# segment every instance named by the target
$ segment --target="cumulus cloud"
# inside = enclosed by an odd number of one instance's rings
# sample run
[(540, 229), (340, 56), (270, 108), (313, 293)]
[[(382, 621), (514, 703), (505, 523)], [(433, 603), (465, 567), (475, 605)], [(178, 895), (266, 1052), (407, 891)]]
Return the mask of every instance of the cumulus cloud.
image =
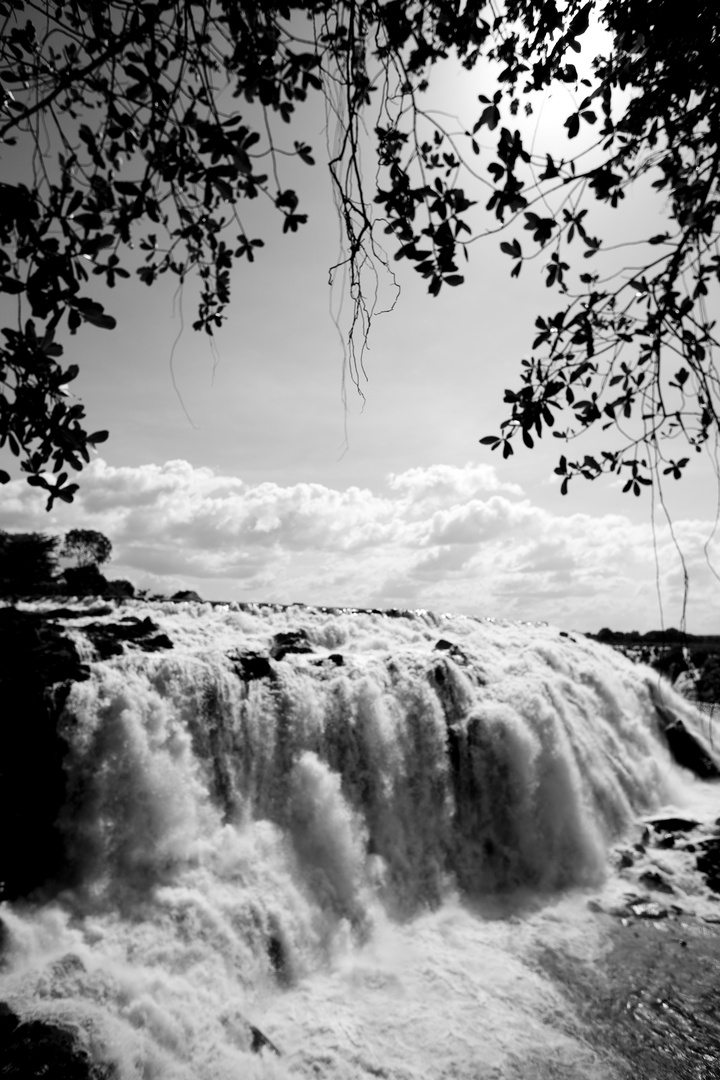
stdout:
[[(366, 606), (415, 606), (510, 618), (541, 619), (580, 629), (617, 628), (646, 629), (660, 622), (656, 575), (668, 623), (680, 621), (684, 576), (675, 541), (667, 529), (637, 525), (620, 515), (558, 514), (536, 504), (516, 485), (502, 483), (490, 465), (432, 466), (389, 475), (383, 490), (354, 487), (342, 490), (311, 482), (283, 486), (272, 482), (253, 484), (181, 461), (117, 468), (97, 458), (84, 472), (76, 502), (45, 512), (43, 499), (20, 480), (5, 486), (0, 526), (11, 530), (61, 532), (77, 527), (99, 529), (114, 542), (110, 574), (160, 592), (192, 587), (208, 599), (247, 599)], [(675, 521), (675, 534), (690, 574), (689, 630), (716, 630), (720, 609), (709, 600), (712, 575), (707, 556), (710, 521)], [(708, 549), (720, 566), (720, 544), (714, 539)]]
[(498, 492), (514, 495), (523, 495), (522, 489), (516, 484), (501, 482), (494, 467), (486, 464), (467, 463), (464, 467), (437, 464), (427, 467), (416, 467), (399, 474), (389, 474), (388, 486), (410, 502), (419, 503), (432, 502), (435, 506), (454, 505), (459, 499), (470, 500), (477, 496)]

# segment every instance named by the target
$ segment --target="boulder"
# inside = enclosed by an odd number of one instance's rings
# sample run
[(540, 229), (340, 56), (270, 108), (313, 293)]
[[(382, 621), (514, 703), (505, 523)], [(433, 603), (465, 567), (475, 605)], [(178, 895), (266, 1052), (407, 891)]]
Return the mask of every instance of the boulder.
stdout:
[(270, 1039), (254, 1025), (250, 1025), (251, 1041), (251, 1048), (253, 1052), (258, 1053), (265, 1049), (268, 1049), (280, 1057), (280, 1052)]
[(77, 1032), (58, 1024), (36, 1019), (25, 1022), (4, 1002), (0, 1002), (0, 1074), (9, 1080), (28, 1080), (45, 1077), (55, 1080), (113, 1080), (118, 1074), (112, 1066), (95, 1064), (91, 1060), (87, 1049), (82, 1046)]
[(709, 888), (716, 892), (720, 893), (720, 836), (714, 836), (701, 841), (696, 845), (702, 849), (696, 860), (697, 869), (702, 873)]
[(657, 891), (670, 894), (675, 892), (673, 887), (660, 872), (649, 870), (640, 874), (638, 881), (647, 888)]
[(237, 675), (246, 682), (258, 679), (266, 678), (275, 679), (275, 671), (268, 657), (252, 651), (241, 654), (233, 655), (229, 657), (233, 663)]
[(661, 816), (647, 817), (643, 820), (657, 832), (686, 832), (696, 828), (699, 824), (698, 820), (677, 816)]
[(130, 642), (144, 651), (151, 652), (161, 649), (173, 648), (173, 644), (167, 635), (159, 632), (159, 627), (148, 617), (142, 620), (135, 616), (126, 616), (118, 623), (93, 623), (86, 626), (84, 630), (102, 660), (124, 652), (122, 642)]
[(666, 740), (669, 749), (678, 764), (691, 771), (702, 779), (720, 779), (720, 769), (699, 742), (687, 729), (682, 720), (663, 698), (660, 688), (655, 685), (654, 681), (648, 680), (648, 689), (656, 711), (660, 729)]
[(281, 632), (274, 635), (273, 644), (270, 650), (271, 657), (276, 660), (282, 660), (287, 654), (294, 653), (299, 654), (312, 653), (314, 649), (305, 630), (301, 629), (296, 631)]

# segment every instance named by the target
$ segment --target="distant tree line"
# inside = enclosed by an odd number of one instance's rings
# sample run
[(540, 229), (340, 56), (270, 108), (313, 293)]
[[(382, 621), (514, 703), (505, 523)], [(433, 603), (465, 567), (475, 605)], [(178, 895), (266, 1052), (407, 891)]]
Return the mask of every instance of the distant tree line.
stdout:
[[(63, 537), (37, 533), (11, 533), (0, 530), (0, 597), (13, 599), (28, 598), (46, 595), (98, 596), (124, 598), (134, 597), (134, 586), (127, 580), (108, 580), (99, 568), (110, 560), (112, 549), (111, 541), (98, 531), (86, 529), (72, 529)], [(60, 559), (68, 559), (75, 563), (61, 570), (58, 564)]]

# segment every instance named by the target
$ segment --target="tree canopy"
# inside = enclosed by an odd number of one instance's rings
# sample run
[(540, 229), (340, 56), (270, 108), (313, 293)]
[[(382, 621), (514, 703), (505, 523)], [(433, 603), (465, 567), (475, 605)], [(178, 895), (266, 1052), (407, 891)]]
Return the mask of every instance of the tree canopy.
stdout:
[(95, 530), (75, 528), (69, 531), (65, 536), (60, 555), (67, 558), (74, 559), (77, 568), (98, 567), (109, 560), (112, 550), (111, 541), (103, 534)]
[(57, 547), (59, 543), (59, 537), (35, 533), (10, 533), (0, 530), (0, 597), (17, 596), (31, 596), (51, 591), (57, 570)]
[[(555, 309), (541, 314), (499, 429), (480, 440), (509, 457), (518, 438), (528, 447), (549, 429), (564, 443), (590, 430), (598, 435), (593, 454), (561, 453), (557, 469), (565, 492), (572, 477), (619, 473), (633, 494), (665, 476), (681, 478), (691, 451), (714, 445), (718, 432), (717, 340), (711, 311), (720, 278), (718, 231), (720, 143), (720, 12), (710, 0), (690, 0), (681, 11), (669, 0), (313, 0), (259, 3), (231, 0), (0, 0), (0, 133), (4, 165), (12, 162), (19, 177), (0, 184), (0, 290), (4, 295), (0, 371), (0, 445), (8, 444), (29, 482), (68, 502), (78, 487), (70, 478), (108, 433), (87, 431), (84, 408), (66, 395), (79, 369), (64, 359), (68, 340), (87, 324), (111, 330), (116, 321), (92, 292), (98, 279), (113, 288), (133, 274), (150, 287), (163, 275), (200, 276), (196, 329), (212, 335), (226, 316), (234, 264), (254, 261), (264, 243), (253, 228), (253, 203), (262, 199), (274, 206), (284, 233), (300, 230), (308, 218), (287, 176), (294, 162), (314, 166), (318, 150), (295, 136), (298, 110), (308, 98), (322, 98), (333, 133), (328, 163), (345, 246), (340, 263), (352, 301), (345, 362), (358, 382), (375, 302), (374, 276), (406, 258), (434, 295), (463, 283), (462, 265), (475, 238), (488, 234), (507, 257), (510, 278), (540, 266)], [(633, 185), (663, 199), (664, 228), (633, 243), (609, 269), (605, 242), (593, 223), (597, 207), (618, 208)], [(493, 90), (479, 96), (474, 123), (459, 130), (427, 107), (425, 92), (438, 64), (490, 72)], [(573, 93), (565, 120), (566, 154), (536, 146), (527, 122), (545, 93), (561, 86)], [(577, 54), (598, 20), (609, 40), (587, 71), (578, 67)]]
[[(0, 529), (0, 598), (18, 598), (50, 595), (103, 596), (107, 598), (133, 598), (134, 586), (124, 579), (105, 580), (98, 567), (108, 561), (112, 551), (111, 541), (103, 534), (95, 530), (72, 529), (61, 538), (40, 533), (10, 533)], [(72, 559), (75, 565), (58, 572), (58, 558)]]

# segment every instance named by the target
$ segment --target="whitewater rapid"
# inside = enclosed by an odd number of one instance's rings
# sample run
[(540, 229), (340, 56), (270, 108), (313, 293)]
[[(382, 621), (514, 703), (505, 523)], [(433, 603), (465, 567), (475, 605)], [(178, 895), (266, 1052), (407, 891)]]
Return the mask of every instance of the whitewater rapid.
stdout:
[[(687, 798), (691, 785), (664, 748), (653, 701), (659, 692), (690, 729), (699, 731), (693, 708), (656, 683), (657, 676), (592, 641), (543, 625), (504, 623), (420, 612), (400, 614), (254, 605), (150, 604), (134, 602), (66, 619), (67, 630), (91, 669), (91, 678), (73, 685), (62, 716), (67, 792), (59, 823), (66, 845), (67, 873), (31, 898), (0, 906), (5, 940), (0, 995), (24, 1019), (38, 1017), (69, 1025), (92, 1056), (120, 1080), (235, 1080), (239, 1077), (416, 1080), (612, 1077), (613, 1062), (590, 1047), (570, 1002), (532, 963), (538, 944), (591, 957), (603, 944), (587, 907), (588, 890), (602, 889), (608, 875), (608, 852), (643, 812)], [(150, 618), (175, 646), (149, 653), (125, 645), (123, 655), (97, 660), (82, 626), (127, 618)]]

